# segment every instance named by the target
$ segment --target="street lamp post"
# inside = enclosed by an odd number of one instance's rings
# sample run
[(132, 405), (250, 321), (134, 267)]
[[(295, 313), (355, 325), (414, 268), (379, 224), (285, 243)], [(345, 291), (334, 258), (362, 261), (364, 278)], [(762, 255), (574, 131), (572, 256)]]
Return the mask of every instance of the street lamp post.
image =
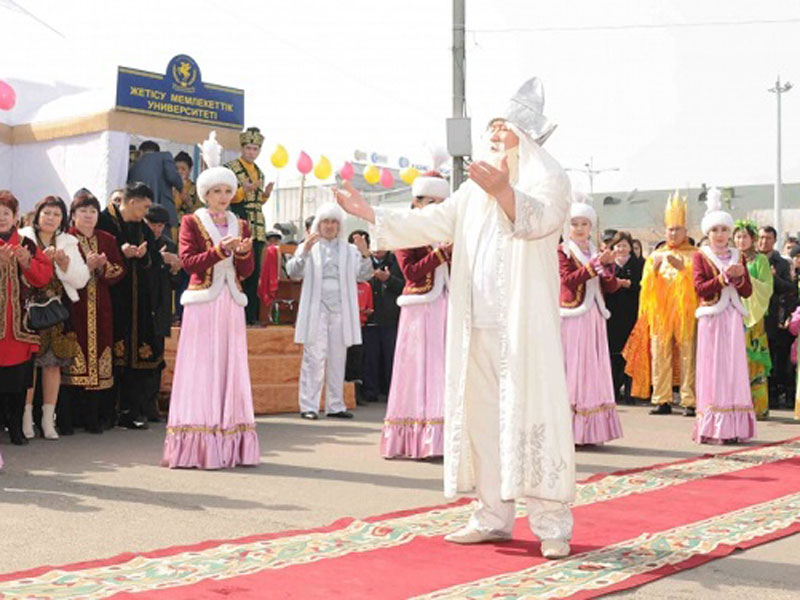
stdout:
[(780, 243), (782, 237), (781, 220), (782, 173), (781, 171), (782, 163), (781, 118), (782, 120), (781, 109), (782, 111), (781, 100), (782, 94), (788, 92), (792, 87), (791, 82), (786, 82), (782, 85), (779, 76), (774, 87), (767, 90), (776, 95), (777, 105), (777, 145), (776, 168), (776, 178), (774, 192), (774, 226), (777, 232), (777, 242)]
[(565, 171), (572, 171), (581, 172), (587, 175), (589, 182), (589, 187), (590, 197), (593, 197), (593, 185), (595, 176), (607, 172), (612, 172), (619, 171), (619, 168), (615, 167), (609, 168), (595, 169), (594, 166), (593, 155), (586, 164), (585, 163), (583, 168), (566, 168)]

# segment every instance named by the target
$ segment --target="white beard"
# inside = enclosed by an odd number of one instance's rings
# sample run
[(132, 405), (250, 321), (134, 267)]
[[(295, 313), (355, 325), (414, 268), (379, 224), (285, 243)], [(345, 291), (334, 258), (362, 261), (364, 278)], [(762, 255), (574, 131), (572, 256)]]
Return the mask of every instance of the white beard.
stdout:
[(490, 147), (486, 149), (486, 156), (482, 159), (496, 168), (500, 168), (503, 158), (507, 159), (507, 163), (509, 170), (509, 181), (512, 186), (517, 185), (519, 178), (519, 145), (512, 148), (499, 151), (494, 150)]

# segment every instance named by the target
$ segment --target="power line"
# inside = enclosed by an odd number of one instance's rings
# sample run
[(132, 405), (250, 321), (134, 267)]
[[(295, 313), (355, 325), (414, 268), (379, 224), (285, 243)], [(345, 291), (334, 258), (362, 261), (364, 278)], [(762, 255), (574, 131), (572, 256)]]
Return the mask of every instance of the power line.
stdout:
[(605, 25), (575, 26), (554, 26), (523, 28), (502, 28), (468, 29), (468, 33), (493, 34), (532, 33), (541, 32), (553, 32), (610, 31), (640, 29), (667, 29), (746, 26), (758, 25), (793, 24), (800, 23), (800, 17), (784, 19), (758, 19), (739, 21), (676, 22), (668, 23)]
[(13, 0), (3, 0), (3, 3), (9, 10), (16, 11), (30, 18), (53, 32), (62, 38), (66, 39), (62, 33), (49, 24), (26, 9)]

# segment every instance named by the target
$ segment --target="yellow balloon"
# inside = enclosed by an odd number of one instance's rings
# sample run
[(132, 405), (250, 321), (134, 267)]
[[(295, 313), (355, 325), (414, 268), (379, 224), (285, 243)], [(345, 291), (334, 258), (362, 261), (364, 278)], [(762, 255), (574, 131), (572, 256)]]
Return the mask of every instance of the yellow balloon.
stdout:
[(282, 145), (278, 144), (270, 158), (271, 162), (276, 168), (280, 169), (286, 166), (289, 162), (289, 158), (288, 151)]
[(399, 174), (402, 181), (407, 185), (412, 185), (414, 180), (421, 174), (416, 168), (412, 167), (408, 167), (401, 170)]
[(322, 155), (314, 169), (314, 174), (317, 179), (322, 180), (326, 180), (331, 176), (332, 172), (332, 165), (328, 158)]
[(377, 166), (373, 165), (368, 165), (364, 170), (363, 175), (364, 179), (368, 184), (373, 185), (377, 184), (380, 180), (380, 170)]

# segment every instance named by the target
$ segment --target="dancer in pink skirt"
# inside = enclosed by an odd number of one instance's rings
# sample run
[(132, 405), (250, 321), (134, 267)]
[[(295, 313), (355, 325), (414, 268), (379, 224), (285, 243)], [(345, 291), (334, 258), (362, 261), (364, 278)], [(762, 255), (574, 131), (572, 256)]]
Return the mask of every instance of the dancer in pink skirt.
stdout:
[[(403, 293), (396, 302), (402, 307), (399, 323), (392, 378), (381, 442), (381, 453), (384, 458), (429, 458), (443, 455), (444, 410), (445, 378), (444, 374), (448, 267), (450, 246), (426, 247), (398, 250), (395, 254), (406, 281)], [(412, 209), (420, 209), (431, 203), (439, 203), (449, 195), (449, 184), (439, 173), (432, 171), (415, 178), (412, 187)]]
[(180, 299), (184, 309), (171, 396), (167, 432), (162, 461), (163, 466), (214, 469), (259, 463), (260, 451), (255, 425), (248, 362), (244, 308), (248, 297), (242, 292), (241, 283), (254, 269), (252, 242), (247, 224), (227, 209), (237, 188), (236, 178), (232, 171), (219, 165), (222, 150), (213, 135), (202, 145), (204, 161), (211, 167), (199, 175), (196, 185), (198, 196), (206, 206), (182, 218), (179, 250), (182, 266), (190, 275), (189, 286)]
[(613, 271), (614, 255), (609, 249), (597, 255), (590, 239), (591, 233), (597, 222), (597, 215), (584, 196), (576, 193), (570, 211), (568, 239), (558, 248), (559, 267), (561, 279), (560, 311), (561, 315), (561, 332), (568, 392), (573, 412), (573, 430), (575, 445), (597, 444), (622, 437), (622, 429), (616, 409), (607, 336), (606, 321), (610, 315), (605, 305), (603, 294), (616, 292), (620, 285)]
[(700, 301), (696, 314), (698, 319), (697, 336), (697, 363), (696, 386), (697, 400), (696, 419), (693, 438), (697, 443), (733, 443), (747, 440), (755, 436), (756, 422), (750, 387), (745, 340), (744, 316), (748, 313), (740, 300), (751, 295), (752, 287), (745, 259), (738, 250), (729, 246), (734, 222), (729, 214), (721, 210), (721, 194), (715, 187), (707, 194), (707, 211), (702, 221), (702, 231), (709, 239), (709, 244), (696, 253), (693, 260), (693, 279)]

